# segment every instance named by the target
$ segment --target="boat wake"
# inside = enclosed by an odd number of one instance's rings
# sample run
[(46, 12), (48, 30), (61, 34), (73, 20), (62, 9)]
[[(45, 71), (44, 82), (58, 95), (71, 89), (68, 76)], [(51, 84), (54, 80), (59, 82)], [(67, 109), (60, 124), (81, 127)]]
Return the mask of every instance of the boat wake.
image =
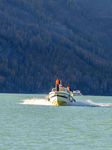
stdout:
[(48, 101), (49, 100), (42, 98), (44, 99), (33, 98), (31, 99), (27, 99), (22, 101), (24, 102), (19, 104), (21, 104), (34, 105), (54, 105)]
[(79, 101), (75, 103), (68, 103), (68, 105), (75, 106), (79, 106), (92, 107), (112, 107), (112, 103), (97, 103), (91, 101), (91, 100), (87, 100), (84, 102)]
[[(75, 102), (70, 102), (65, 105), (68, 106), (82, 106), (85, 107), (83, 106), (88, 107), (112, 107), (112, 103), (97, 103), (90, 101), (92, 100), (87, 100), (84, 102), (79, 101)], [(33, 105), (43, 105), (54, 106), (56, 105), (54, 105), (45, 98), (41, 99), (35, 98), (31, 98), (33, 99), (29, 99), (23, 100), (23, 102), (19, 104)]]

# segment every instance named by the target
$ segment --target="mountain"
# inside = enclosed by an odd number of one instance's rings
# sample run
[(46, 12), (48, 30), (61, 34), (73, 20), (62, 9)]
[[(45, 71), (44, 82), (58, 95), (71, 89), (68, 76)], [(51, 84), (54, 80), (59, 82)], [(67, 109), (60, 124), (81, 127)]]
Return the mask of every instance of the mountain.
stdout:
[(62, 83), (66, 86), (70, 86), (73, 91), (79, 89), (83, 94), (106, 95), (112, 95), (112, 50), (111, 52), (112, 44), (111, 46), (112, 32), (111, 26), (112, 18), (112, 8), (111, 10), (112, 3), (110, 0), (104, 1), (99, 0), (99, 3), (95, 1), (85, 0), (46, 0), (1, 0), (0, 3), (0, 92), (25, 93), (48, 93), (55, 84), (55, 80), (58, 78), (62, 80)]

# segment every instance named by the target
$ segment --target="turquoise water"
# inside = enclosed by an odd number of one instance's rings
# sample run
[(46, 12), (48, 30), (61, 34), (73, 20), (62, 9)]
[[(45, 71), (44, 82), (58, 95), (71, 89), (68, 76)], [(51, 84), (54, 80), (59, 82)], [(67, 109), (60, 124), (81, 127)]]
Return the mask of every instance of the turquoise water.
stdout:
[(104, 150), (112, 150), (112, 97), (90, 96), (83, 96), (75, 97), (77, 103), (73, 106), (61, 106), (57, 107), (55, 106), (51, 106), (45, 99), (46, 95), (16, 94), (0, 94), (0, 150), (19, 150), (23, 149), (32, 150), (74, 150)]

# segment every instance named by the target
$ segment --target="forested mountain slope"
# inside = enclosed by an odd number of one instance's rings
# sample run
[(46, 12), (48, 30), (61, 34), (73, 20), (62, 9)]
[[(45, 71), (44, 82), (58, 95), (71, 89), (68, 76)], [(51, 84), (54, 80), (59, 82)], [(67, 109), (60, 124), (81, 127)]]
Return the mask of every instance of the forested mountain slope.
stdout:
[[(97, 27), (92, 29), (91, 28), (92, 32), (94, 29), (94, 33), (97, 34), (97, 35), (100, 41), (103, 46), (103, 47), (108, 53), (112, 58), (112, 43), (111, 45), (112, 37), (112, 1), (110, 0), (103, 0), (93, 1), (95, 2), (88, 0), (84, 0), (86, 1), (80, 0), (76, 0), (79, 5), (80, 5), (82, 9), (86, 10), (86, 14), (87, 13), (91, 16), (92, 20), (91, 19), (92, 23)], [(96, 32), (97, 30), (97, 33)]]
[[(111, 26), (109, 26), (111, 19), (107, 20), (105, 24), (105, 18), (101, 19), (97, 18), (99, 17), (97, 10), (94, 14), (94, 5), (97, 6), (95, 1), (92, 6), (89, 0), (85, 0), (85, 4), (83, 0), (14, 0), (1, 0), (0, 3), (0, 92), (7, 92), (38, 93), (45, 93), (49, 92), (54, 85), (56, 78), (60, 78), (65, 86), (70, 85), (72, 90), (80, 89), (83, 94), (110, 95), (112, 94), (112, 76), (111, 43)], [(112, 2), (107, 0), (108, 5), (111, 6)], [(108, 19), (112, 17), (112, 11), (109, 15)], [(104, 12), (108, 17), (108, 13), (102, 11), (102, 15)], [(101, 8), (100, 4), (97, 8)], [(102, 4), (103, 1), (99, 2)]]

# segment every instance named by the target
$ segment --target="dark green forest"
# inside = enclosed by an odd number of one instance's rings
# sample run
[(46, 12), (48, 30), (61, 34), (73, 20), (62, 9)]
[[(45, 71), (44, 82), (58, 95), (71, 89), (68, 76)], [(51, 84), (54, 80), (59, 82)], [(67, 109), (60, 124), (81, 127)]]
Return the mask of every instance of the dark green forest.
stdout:
[[(82, 94), (101, 95), (112, 95), (112, 47), (111, 43), (112, 37), (112, 28), (111, 24), (112, 20), (109, 15), (108, 17), (108, 12), (102, 10), (104, 0), (102, 0), (102, 7), (94, 2), (91, 2), (99, 8), (100, 13), (95, 11), (91, 11), (93, 5), (88, 4), (88, 0), (85, 1), (85, 3), (81, 0), (0, 0), (0, 92), (15, 93), (48, 93), (55, 84), (55, 80), (58, 78), (61, 80), (64, 86), (70, 86), (72, 90), (81, 90)], [(107, 7), (108, 10), (108, 5), (112, 5), (112, 2), (108, 2), (110, 0), (107, 0)], [(88, 9), (87, 5), (92, 6)], [(102, 16), (98, 15), (102, 12)], [(112, 11), (110, 14), (112, 18)]]

